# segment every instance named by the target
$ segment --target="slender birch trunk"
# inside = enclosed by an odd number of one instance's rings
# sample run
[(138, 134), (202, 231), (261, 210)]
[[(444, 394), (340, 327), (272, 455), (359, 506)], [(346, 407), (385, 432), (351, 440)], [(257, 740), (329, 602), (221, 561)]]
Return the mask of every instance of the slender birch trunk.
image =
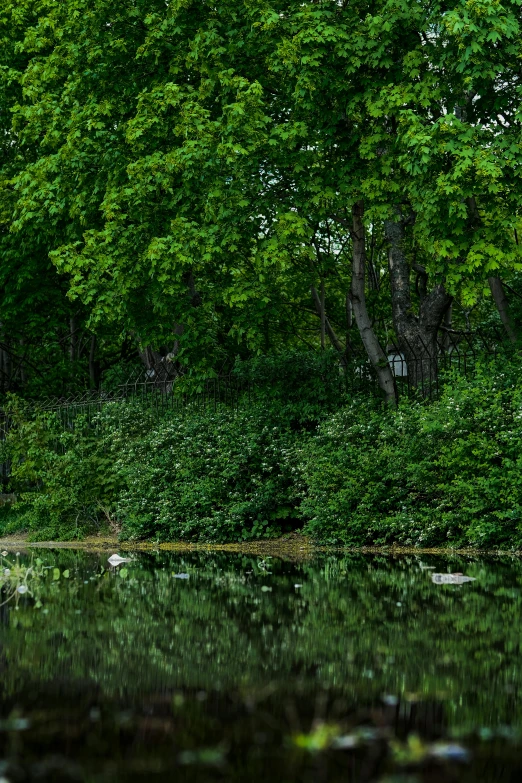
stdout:
[[(314, 286), (311, 286), (311, 291), (317, 313), (322, 320), (324, 314), (324, 325), (325, 333), (328, 334), (329, 339), (334, 348), (338, 351), (341, 356), (344, 354), (344, 348), (341, 342), (337, 336), (332, 326), (330, 321), (326, 315), (323, 298), (319, 294), (317, 290)], [(321, 330), (323, 327), (323, 323), (321, 323)]]
[(364, 210), (363, 202), (359, 201), (354, 206), (352, 212), (353, 225), (352, 238), (353, 245), (352, 252), (352, 269), (351, 302), (356, 323), (364, 346), (369, 359), (377, 375), (380, 387), (383, 392), (387, 404), (395, 406), (397, 402), (397, 393), (395, 381), (386, 355), (375, 335), (367, 309), (365, 293), (365, 280), (366, 258), (365, 238), (366, 234), (363, 220)]

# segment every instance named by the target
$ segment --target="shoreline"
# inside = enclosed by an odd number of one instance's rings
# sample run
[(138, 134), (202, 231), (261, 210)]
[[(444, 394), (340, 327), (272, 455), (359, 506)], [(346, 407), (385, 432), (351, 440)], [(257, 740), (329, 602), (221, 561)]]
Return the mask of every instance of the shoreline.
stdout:
[(291, 556), (301, 558), (308, 558), (316, 554), (332, 553), (350, 553), (398, 556), (414, 555), (511, 557), (518, 558), (522, 557), (522, 551), (516, 550), (441, 547), (385, 546), (365, 546), (353, 547), (315, 545), (308, 537), (293, 534), (276, 539), (222, 544), (212, 543), (168, 542), (143, 541), (133, 542), (118, 541), (117, 536), (88, 536), (81, 540), (63, 541), (30, 541), (28, 535), (15, 535), (0, 537), (0, 548), (9, 550), (16, 549), (78, 549), (95, 552), (115, 551), (131, 551), (156, 552), (160, 551), (183, 552), (228, 552), (280, 557)]

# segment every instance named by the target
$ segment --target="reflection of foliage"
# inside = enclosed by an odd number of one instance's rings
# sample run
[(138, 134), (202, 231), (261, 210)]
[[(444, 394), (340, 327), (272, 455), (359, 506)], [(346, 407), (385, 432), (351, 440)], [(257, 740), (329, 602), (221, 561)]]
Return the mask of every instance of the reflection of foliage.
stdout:
[(14, 601), (15, 609), (19, 608), (18, 604), (21, 596), (26, 595), (35, 601), (34, 606), (38, 609), (43, 606), (39, 596), (42, 592), (43, 580), (50, 577), (55, 583), (62, 577), (68, 580), (70, 573), (68, 569), (61, 572), (58, 568), (44, 565), (42, 559), (32, 557), (28, 565), (20, 561), (20, 553), (16, 553), (14, 561), (6, 552), (2, 552), (0, 556), (0, 594), (2, 598), (0, 606)]
[[(113, 764), (126, 765), (132, 757), (140, 770), (178, 764), (187, 772), (215, 769), (232, 781), (265, 780), (271, 763), (280, 780), (300, 780), (303, 766), (335, 762), (329, 781), (379, 780), (359, 775), (358, 759), (374, 758), (380, 772), (405, 766), (461, 763), (466, 752), (454, 742), (439, 744), (440, 737), (465, 735), (464, 745), (473, 744), (472, 731), (485, 739), (499, 736), (520, 739), (522, 726), (515, 707), (521, 695), (519, 614), (522, 600), (522, 564), (518, 560), (487, 562), (472, 559), (400, 558), (325, 555), (301, 564), (219, 553), (144, 553), (115, 569), (107, 569), (107, 556), (61, 549), (43, 557), (38, 585), (39, 610), (29, 592), (0, 612), (0, 697), (4, 705), (28, 705), (29, 713), (11, 712), (12, 732), (32, 718), (34, 726), (24, 734), (24, 742), (50, 742), (49, 719), (59, 747), (66, 733), (86, 767), (93, 763), (91, 748)], [(465, 572), (477, 580), (465, 585), (433, 585), (430, 568)], [(354, 754), (351, 778), (339, 762), (344, 754)], [(473, 776), (480, 768), (480, 755), (465, 781), (499, 779)], [(19, 568), (30, 568), (35, 561), (22, 555)], [(35, 693), (41, 698), (31, 713)]]
[[(109, 693), (118, 693), (124, 680), (126, 691), (139, 693), (158, 684), (218, 691), (238, 685), (256, 701), (268, 681), (279, 691), (294, 691), (296, 674), (303, 689), (334, 688), (356, 702), (391, 693), (403, 698), (444, 699), (449, 722), (455, 729), (480, 724), (495, 726), (512, 721), (512, 704), (522, 689), (516, 672), (520, 643), (518, 620), (522, 598), (522, 571), (519, 562), (491, 567), (479, 562), (451, 566), (478, 578), (471, 586), (436, 586), (412, 557), (392, 564), (382, 558), (324, 557), (313, 564), (294, 566), (271, 560), (269, 574), (258, 568), (257, 558), (219, 555), (144, 555), (127, 565), (126, 579), (100, 565), (96, 556), (61, 551), (53, 558), (72, 578), (54, 582), (51, 570), (41, 581), (40, 596), (46, 615), (34, 611), (32, 601), (24, 601), (11, 621), (5, 647), (8, 663), (2, 687), (8, 691), (23, 678), (54, 681), (58, 663), (66, 663), (72, 677), (93, 679)], [(189, 573), (187, 581), (173, 578), (179, 572)], [(439, 571), (446, 568), (434, 559)]]

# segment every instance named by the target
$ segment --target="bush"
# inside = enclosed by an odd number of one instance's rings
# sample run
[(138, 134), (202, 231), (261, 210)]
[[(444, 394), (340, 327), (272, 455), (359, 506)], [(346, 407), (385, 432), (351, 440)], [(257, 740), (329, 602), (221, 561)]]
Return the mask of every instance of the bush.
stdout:
[(12, 400), (9, 411), (12, 425), (3, 448), (12, 465), (10, 486), (20, 499), (8, 513), (0, 516), (4, 532), (20, 529), (26, 530), (37, 540), (78, 538), (108, 525), (115, 507), (115, 501), (122, 489), (121, 478), (113, 466), (128, 439), (137, 436), (136, 424), (145, 426), (144, 415), (138, 422), (130, 409), (116, 403), (108, 404), (93, 423), (83, 416), (76, 417), (73, 430), (64, 428), (54, 412), (40, 412), (32, 415), (18, 400)]
[(522, 388), (519, 382), (519, 362), (513, 362), (508, 372), (494, 365), (479, 367), (473, 380), (450, 379), (440, 399), (432, 403), (404, 400), (396, 412), (383, 410), (374, 404), (357, 401), (324, 422), (301, 450), (302, 512), (308, 520), (306, 530), (321, 543), (353, 545), (373, 544), (505, 546), (518, 547), (522, 546)]
[(29, 531), (34, 539), (77, 538), (111, 524), (119, 529), (123, 538), (141, 538), (219, 541), (234, 541), (274, 536), (295, 526), (296, 499), (289, 456), (295, 437), (282, 422), (260, 405), (236, 412), (223, 406), (212, 412), (188, 408), (177, 414), (169, 413), (158, 421), (146, 407), (130, 403), (109, 403), (92, 423), (81, 417), (76, 419), (74, 431), (64, 431), (54, 414), (44, 413), (29, 418), (23, 409), (12, 409), (13, 427), (8, 437), (7, 446), (13, 467), (11, 486), (20, 496), (19, 514), (4, 518), (4, 531), (15, 526)]
[(323, 408), (313, 382), (305, 395), (300, 421), (296, 394), (285, 396), (276, 383), (265, 401), (253, 397), (236, 411), (223, 405), (212, 411), (190, 406), (159, 418), (148, 407), (132, 403), (108, 403), (93, 423), (79, 416), (73, 430), (64, 430), (53, 413), (32, 416), (16, 401), (11, 403), (12, 428), (5, 445), (13, 465), (12, 488), (21, 499), (15, 506), (0, 510), (0, 524), (5, 532), (22, 526), (37, 538), (71, 538), (112, 525), (124, 538), (224, 542), (277, 536), (305, 522), (305, 531), (322, 544), (357, 545), (470, 545), (480, 547), (522, 548), (522, 361), (515, 358), (509, 363), (479, 367), (473, 380), (449, 378), (440, 399), (432, 403), (404, 399), (397, 411), (386, 410), (375, 400), (359, 397), (335, 413), (329, 413), (336, 395), (327, 389)]
[(332, 350), (317, 352), (298, 350), (288, 350), (279, 354), (258, 357), (247, 361), (237, 361), (232, 374), (251, 385), (250, 398), (262, 403), (269, 412), (295, 428), (306, 426), (317, 421), (347, 402), (347, 389), (346, 378), (341, 372), (339, 354)]
[(264, 406), (258, 405), (235, 412), (222, 406), (215, 412), (188, 412), (176, 419), (166, 418), (152, 429), (143, 440), (132, 442), (117, 467), (126, 485), (118, 504), (118, 515), (122, 522), (124, 535), (140, 538), (174, 539), (217, 542), (236, 541), (276, 536), (295, 526), (296, 502), (291, 454), (295, 438), (281, 419), (270, 415)]

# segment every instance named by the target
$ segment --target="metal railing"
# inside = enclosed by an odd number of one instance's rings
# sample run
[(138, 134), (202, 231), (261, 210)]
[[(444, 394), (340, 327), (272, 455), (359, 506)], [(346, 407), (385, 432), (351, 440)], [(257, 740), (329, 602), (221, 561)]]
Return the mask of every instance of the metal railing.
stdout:
[[(34, 411), (55, 411), (64, 425), (69, 427), (80, 414), (91, 420), (108, 403), (128, 400), (141, 401), (160, 415), (169, 410), (180, 410), (188, 405), (201, 409), (216, 408), (218, 404), (237, 405), (244, 394), (249, 396), (255, 391), (255, 384), (233, 374), (206, 379), (188, 384), (186, 378), (175, 375), (160, 366), (153, 369), (140, 369), (124, 383), (111, 390), (92, 390), (65, 397), (47, 397), (34, 402)], [(420, 352), (403, 338), (405, 351), (394, 345), (388, 346), (387, 354), (389, 363), (396, 380), (399, 394), (419, 392), (425, 397), (434, 397), (440, 392), (440, 379), (451, 369), (462, 375), (468, 375), (474, 368), (479, 357), (489, 356), (494, 357), (503, 343), (501, 335), (487, 335), (477, 331), (471, 332), (446, 330), (439, 333), (435, 351), (422, 343)], [(348, 393), (378, 391), (376, 376), (368, 360), (362, 355), (356, 355), (342, 367), (343, 386)], [(7, 427), (6, 414), (0, 410), (0, 432)]]
[[(208, 379), (188, 385), (186, 378), (174, 376), (170, 370), (161, 367), (152, 370), (144, 368), (113, 390), (94, 390), (67, 397), (49, 397), (35, 402), (30, 408), (31, 412), (55, 412), (64, 430), (73, 430), (79, 417), (89, 423), (98, 420), (98, 415), (108, 403), (137, 402), (159, 417), (170, 411), (179, 411), (189, 406), (197, 410), (216, 410), (219, 405), (237, 406), (242, 398), (250, 399), (264, 390), (249, 381), (232, 374)], [(448, 330), (440, 331), (435, 350), (430, 350), (428, 346), (421, 345), (421, 354), (405, 342), (402, 351), (395, 345), (388, 346), (387, 357), (396, 382), (399, 395), (414, 394), (431, 400), (440, 393), (441, 381), (452, 370), (461, 375), (470, 375), (480, 357), (494, 357), (505, 343), (500, 335), (487, 335), (477, 332)], [(342, 365), (341, 387), (347, 396), (363, 393), (379, 394), (376, 375), (368, 360), (356, 355)], [(4, 411), (0, 410), (0, 441), (4, 440), (10, 427), (10, 418)], [(9, 464), (0, 462), (0, 481), (4, 487), (8, 482)], [(346, 397), (341, 394), (340, 405)]]
[(198, 409), (216, 409), (219, 404), (236, 406), (241, 396), (250, 392), (250, 384), (232, 375), (206, 379), (190, 387), (180, 378), (158, 377), (149, 370), (144, 370), (113, 390), (88, 391), (71, 397), (48, 397), (35, 403), (35, 409), (41, 411), (55, 411), (65, 428), (73, 426), (75, 419), (80, 415), (90, 421), (109, 403), (129, 401), (139, 402), (159, 415), (169, 411), (178, 411), (190, 405)]
[(503, 335), (495, 332), (490, 334), (479, 331), (460, 331), (445, 329), (438, 333), (435, 347), (428, 346), (419, 338), (420, 345), (414, 346), (403, 336), (403, 351), (396, 345), (388, 346), (388, 360), (397, 385), (399, 395), (415, 393), (425, 398), (434, 399), (440, 392), (442, 383), (451, 372), (467, 377), (475, 368), (478, 360), (488, 357), (493, 358), (497, 356), (499, 351), (507, 347)]

